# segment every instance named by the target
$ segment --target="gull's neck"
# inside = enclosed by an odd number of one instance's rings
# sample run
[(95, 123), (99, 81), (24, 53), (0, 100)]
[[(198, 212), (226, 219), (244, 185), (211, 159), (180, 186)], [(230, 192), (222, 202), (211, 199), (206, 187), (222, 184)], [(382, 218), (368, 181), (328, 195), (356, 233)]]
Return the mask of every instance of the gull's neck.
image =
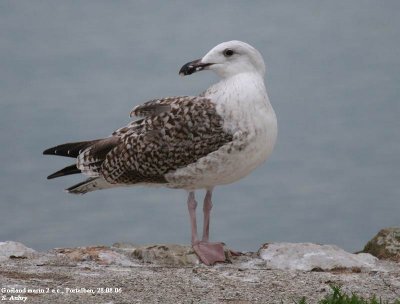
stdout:
[(239, 73), (222, 79), (204, 92), (203, 95), (212, 99), (217, 104), (228, 102), (232, 104), (239, 103), (262, 103), (269, 102), (264, 82), (264, 77), (260, 73), (252, 72), (248, 72), (244, 73)]

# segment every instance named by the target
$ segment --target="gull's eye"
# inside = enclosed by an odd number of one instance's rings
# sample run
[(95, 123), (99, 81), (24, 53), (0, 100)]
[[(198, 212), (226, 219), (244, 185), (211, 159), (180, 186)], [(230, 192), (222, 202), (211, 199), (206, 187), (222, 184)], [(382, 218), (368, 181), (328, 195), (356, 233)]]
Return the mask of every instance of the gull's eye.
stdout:
[(223, 51), (223, 55), (226, 57), (229, 57), (233, 55), (234, 53), (235, 52), (231, 49), (226, 49)]

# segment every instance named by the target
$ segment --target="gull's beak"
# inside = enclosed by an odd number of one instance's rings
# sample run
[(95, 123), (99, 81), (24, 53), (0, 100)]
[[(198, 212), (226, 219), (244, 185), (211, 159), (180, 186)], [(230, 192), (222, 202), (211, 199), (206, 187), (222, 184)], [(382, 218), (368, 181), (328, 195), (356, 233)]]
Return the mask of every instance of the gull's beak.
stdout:
[(182, 66), (179, 72), (179, 75), (183, 76), (190, 75), (194, 73), (202, 70), (211, 65), (213, 64), (211, 63), (202, 63), (201, 60), (203, 59), (199, 59), (189, 62)]

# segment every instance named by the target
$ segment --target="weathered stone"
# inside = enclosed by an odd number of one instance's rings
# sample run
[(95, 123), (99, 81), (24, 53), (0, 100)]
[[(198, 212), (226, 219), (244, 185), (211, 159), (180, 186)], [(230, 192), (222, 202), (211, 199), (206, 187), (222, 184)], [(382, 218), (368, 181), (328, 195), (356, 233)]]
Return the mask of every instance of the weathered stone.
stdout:
[(135, 265), (127, 256), (115, 251), (108, 247), (104, 246), (93, 246), (89, 247), (65, 248), (54, 249), (57, 253), (62, 254), (74, 261), (79, 262), (89, 261), (93, 261), (101, 265), (111, 265), (109, 264), (128, 266)]
[(365, 253), (355, 254), (349, 253), (338, 247), (333, 245), (322, 245), (310, 243), (272, 243), (270, 244), (265, 244), (260, 248), (259, 253), (260, 257), (267, 262), (267, 266), (273, 269), (295, 270), (312, 271), (310, 270), (319, 271), (342, 270), (347, 270), (357, 272), (363, 269), (374, 269), (377, 259), (371, 255)]
[(369, 253), (375, 256), (380, 259), (385, 259), (400, 262), (400, 227), (391, 227), (380, 230), (377, 235), (372, 238), (365, 246), (362, 252)]
[(180, 245), (176, 244), (159, 244), (153, 245), (140, 246), (134, 250), (132, 254), (134, 258), (136, 258), (146, 263), (155, 263), (163, 265), (174, 266), (181, 266), (196, 265), (200, 263), (198, 258), (191, 246)]
[(8, 259), (11, 258), (21, 259), (33, 257), (35, 255), (36, 251), (18, 242), (10, 241), (6, 241), (4, 242), (0, 242), (0, 261), (3, 261)]

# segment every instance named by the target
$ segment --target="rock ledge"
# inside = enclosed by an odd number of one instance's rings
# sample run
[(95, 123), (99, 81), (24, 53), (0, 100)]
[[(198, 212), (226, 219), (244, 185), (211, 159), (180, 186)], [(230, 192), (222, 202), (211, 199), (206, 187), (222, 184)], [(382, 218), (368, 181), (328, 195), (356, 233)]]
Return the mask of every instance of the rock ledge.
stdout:
[(376, 296), (390, 301), (400, 298), (400, 264), (390, 261), (382, 261), (368, 254), (351, 254), (335, 246), (301, 243), (297, 244), (283, 243), (264, 244), (257, 253), (249, 252), (239, 256), (230, 256), (230, 262), (218, 264), (210, 267), (199, 263), (190, 246), (170, 244), (140, 245), (125, 243), (117, 243), (112, 246), (96, 246), (73, 248), (58, 248), (45, 252), (37, 252), (19, 243), (13, 242), (1, 242), (0, 247), (0, 277), (1, 295), (9, 299), (13, 296), (25, 297), (25, 303), (221, 303), (290, 303), (305, 296), (309, 303), (315, 303), (331, 290), (329, 285), (342, 285), (345, 292), (354, 292), (364, 297)]

